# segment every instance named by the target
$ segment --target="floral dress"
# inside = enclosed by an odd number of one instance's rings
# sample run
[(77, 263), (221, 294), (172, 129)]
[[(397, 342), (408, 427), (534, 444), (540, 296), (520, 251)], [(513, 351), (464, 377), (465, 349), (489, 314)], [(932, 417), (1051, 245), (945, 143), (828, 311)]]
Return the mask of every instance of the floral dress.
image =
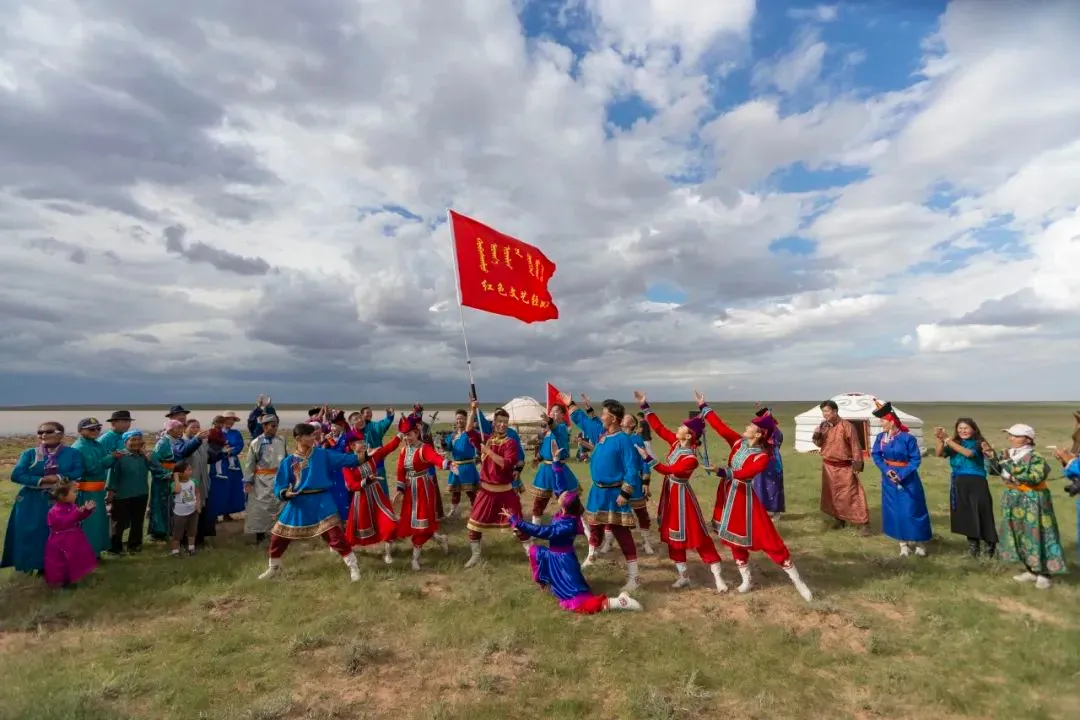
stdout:
[(999, 555), (1003, 561), (1023, 563), (1030, 572), (1040, 575), (1063, 574), (1067, 571), (1051, 494), (1046, 482), (1050, 469), (1044, 458), (1030, 448), (998, 451), (988, 458), (991, 472), (1001, 476), (1006, 485), (1002, 495), (1002, 516)]

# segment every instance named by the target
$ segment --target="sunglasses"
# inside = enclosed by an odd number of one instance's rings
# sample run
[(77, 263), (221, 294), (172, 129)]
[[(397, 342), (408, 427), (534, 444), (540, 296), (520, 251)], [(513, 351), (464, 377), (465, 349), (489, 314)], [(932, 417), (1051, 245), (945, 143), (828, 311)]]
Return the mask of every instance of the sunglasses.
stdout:
[(40, 437), (45, 436), (49, 436), (59, 434), (58, 430), (52, 429), (54, 430), (39, 430), (36, 434)]

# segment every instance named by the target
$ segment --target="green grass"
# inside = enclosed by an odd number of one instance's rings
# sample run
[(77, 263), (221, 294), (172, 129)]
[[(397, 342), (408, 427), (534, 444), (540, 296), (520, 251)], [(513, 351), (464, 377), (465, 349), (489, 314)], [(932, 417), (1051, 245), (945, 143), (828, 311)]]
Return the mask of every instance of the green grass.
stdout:
[[(778, 524), (817, 600), (806, 606), (781, 571), (761, 556), (753, 560), (759, 589), (745, 596), (718, 596), (708, 590), (708, 572), (692, 558), (693, 590), (672, 592), (673, 569), (664, 555), (642, 560), (644, 613), (579, 617), (559, 610), (554, 600), (531, 584), (519, 546), (507, 535), (488, 536), (485, 565), (467, 572), (463, 520), (448, 522), (452, 553), (425, 552), (423, 573), (409, 572), (404, 548), (388, 570), (375, 554), (362, 556), (363, 581), (349, 585), (343, 564), (319, 542), (297, 543), (288, 551), (284, 580), (263, 584), (255, 579), (266, 559), (236, 533), (242, 523), (220, 524), (216, 549), (190, 559), (172, 560), (155, 544), (140, 556), (103, 565), (84, 589), (55, 593), (33, 579), (0, 573), (0, 719), (237, 718), (436, 718), (503, 719), (526, 712), (549, 718), (684, 718), (736, 716), (746, 718), (1074, 718), (1080, 715), (1080, 593), (1073, 573), (1045, 593), (1010, 582), (1017, 569), (964, 557), (965, 540), (949, 535), (945, 462), (928, 457), (924, 474), (935, 531), (930, 558), (901, 560), (888, 539), (825, 531), (818, 509), (819, 460), (788, 450), (785, 454), (788, 513)], [(972, 414), (990, 435), (1014, 422), (1030, 423), (1040, 431), (1039, 445), (1066, 444), (1073, 428), (1069, 405), (903, 405), (925, 420), (928, 428)], [(1076, 563), (1076, 506), (1054, 477), (1055, 501), (1069, 559)], [(613, 558), (588, 574), (597, 592), (617, 592), (625, 573)], [(879, 477), (870, 471), (863, 475), (877, 528), (879, 515)], [(694, 482), (707, 513), (712, 509), (716, 482), (703, 475)], [(802, 403), (776, 407), (789, 438)], [(731, 422), (743, 422), (752, 408), (732, 405), (718, 408)], [(16, 487), (6, 482), (0, 490), (0, 518), (6, 518)], [(21, 445), (9, 442), (0, 447), (0, 459), (8, 470)], [(690, 405), (658, 407), (674, 423)]]

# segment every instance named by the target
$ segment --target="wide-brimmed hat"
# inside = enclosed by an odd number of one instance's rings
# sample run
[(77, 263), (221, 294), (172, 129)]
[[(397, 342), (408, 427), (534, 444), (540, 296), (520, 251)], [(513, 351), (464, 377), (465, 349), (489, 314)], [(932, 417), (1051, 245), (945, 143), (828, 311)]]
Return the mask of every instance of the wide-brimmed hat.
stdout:
[(1032, 426), (1024, 424), (1015, 424), (1010, 427), (1002, 431), (1009, 435), (1016, 437), (1026, 437), (1035, 442), (1036, 436), (1035, 431)]
[(240, 420), (239, 416), (233, 411), (226, 411), (219, 416), (224, 420), (232, 420), (236, 421)]
[(107, 421), (111, 423), (119, 421), (134, 421), (130, 411), (126, 410), (117, 410), (111, 414)]
[(181, 405), (175, 405), (170, 407), (168, 411), (165, 415), (165, 417), (170, 417), (174, 415), (181, 414), (188, 414), (191, 412), (185, 408)]

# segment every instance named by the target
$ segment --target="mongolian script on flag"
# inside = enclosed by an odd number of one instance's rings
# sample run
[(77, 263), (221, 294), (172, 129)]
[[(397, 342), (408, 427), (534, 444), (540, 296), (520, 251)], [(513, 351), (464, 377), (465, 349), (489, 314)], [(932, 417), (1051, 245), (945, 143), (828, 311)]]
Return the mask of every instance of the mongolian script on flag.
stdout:
[(556, 265), (535, 247), (510, 236), (501, 233), (466, 216), (449, 211), (457, 261), (462, 305), (494, 314), (513, 317), (527, 323), (540, 322), (559, 318), (559, 314), (548, 289), (548, 282), (556, 270)]

